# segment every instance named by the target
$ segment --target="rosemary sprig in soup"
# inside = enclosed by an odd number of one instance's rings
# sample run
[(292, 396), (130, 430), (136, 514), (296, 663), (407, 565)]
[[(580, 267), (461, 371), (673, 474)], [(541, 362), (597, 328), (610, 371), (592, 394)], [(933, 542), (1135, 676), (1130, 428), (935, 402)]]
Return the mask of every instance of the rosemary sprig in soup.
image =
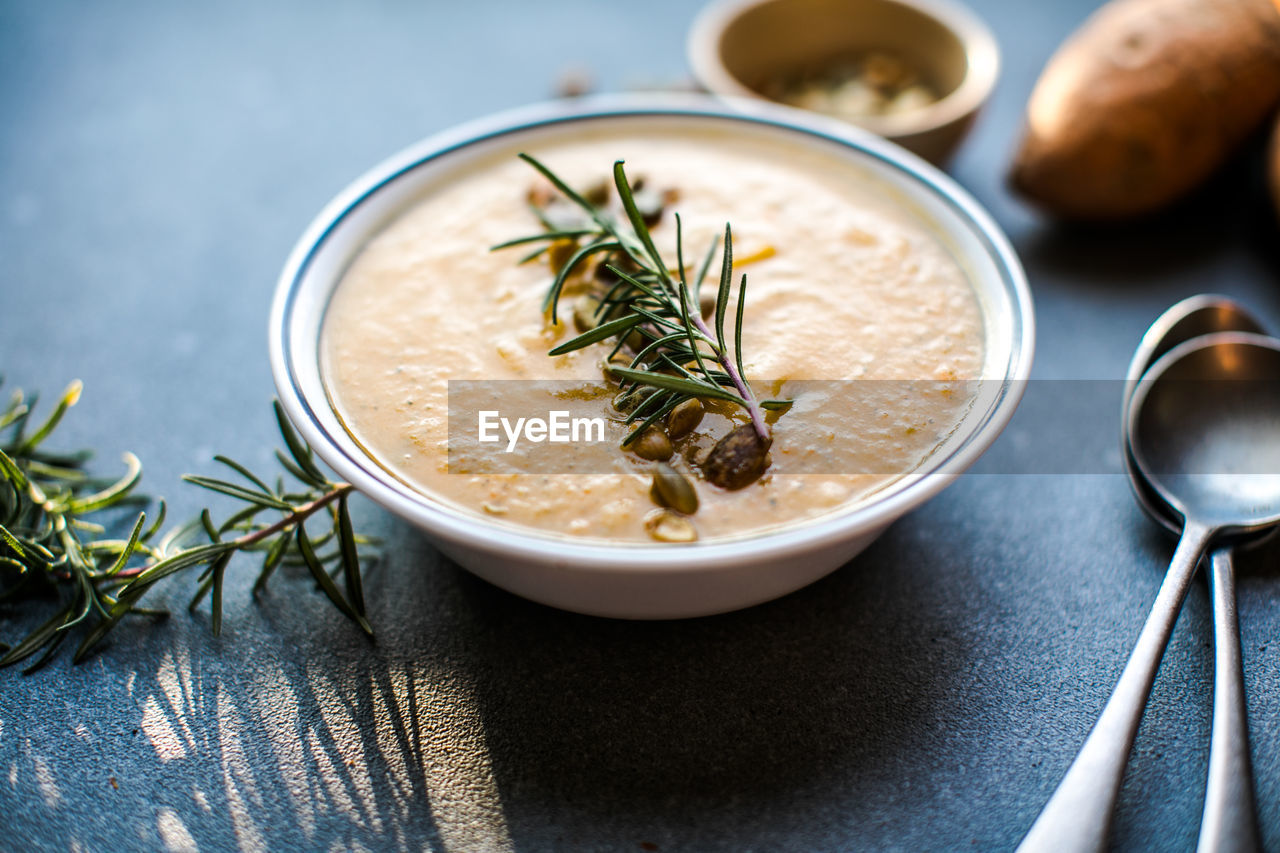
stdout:
[[(592, 285), (579, 297), (573, 315), (579, 334), (549, 351), (553, 357), (596, 344), (613, 342), (606, 360), (606, 375), (620, 386), (615, 404), (633, 427), (621, 444), (648, 459), (670, 457), (668, 432), (686, 433), (698, 423), (704, 401), (724, 401), (742, 407), (750, 418), (718, 442), (701, 466), (708, 481), (728, 489), (742, 488), (759, 478), (767, 467), (772, 435), (765, 410), (786, 410), (790, 401), (758, 399), (745, 377), (741, 340), (748, 278), (743, 274), (734, 290), (732, 228), (726, 223), (723, 244), (713, 240), (692, 279), (687, 275), (680, 215), (675, 213), (676, 253), (673, 266), (658, 252), (650, 231), (662, 209), (644, 197), (650, 191), (629, 181), (622, 160), (613, 165), (613, 182), (621, 208), (620, 215), (606, 206), (609, 195), (606, 185), (581, 195), (537, 159), (521, 154), (575, 209), (572, 216), (530, 199), (544, 231), (498, 244), (494, 249), (542, 243), (524, 262), (548, 254), (555, 274), (542, 307), (555, 323), (568, 281), (589, 280)], [(719, 283), (714, 299), (702, 299), (702, 288), (718, 250), (721, 256)], [(729, 330), (725, 330), (731, 303), (737, 302)]]

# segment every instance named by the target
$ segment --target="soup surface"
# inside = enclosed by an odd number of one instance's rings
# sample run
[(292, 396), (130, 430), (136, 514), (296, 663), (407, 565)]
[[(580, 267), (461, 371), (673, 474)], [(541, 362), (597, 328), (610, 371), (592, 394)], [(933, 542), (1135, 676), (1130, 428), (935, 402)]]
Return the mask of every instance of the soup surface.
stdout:
[[(698, 480), (692, 445), (681, 448), (672, 463), (694, 481), (701, 506), (691, 518), (701, 541), (756, 533), (856, 506), (919, 467), (956, 428), (970, 406), (983, 363), (983, 326), (979, 304), (964, 272), (921, 217), (874, 179), (838, 157), (763, 138), (745, 139), (714, 131), (693, 135), (601, 132), (526, 148), (577, 188), (601, 182), (620, 158), (632, 179), (678, 194), (652, 232), (664, 258), (674, 260), (673, 209), (682, 217), (686, 262), (695, 267), (728, 220), (732, 223), (737, 273), (750, 276), (743, 331), (744, 370), (761, 397), (795, 399), (792, 409), (773, 423), (772, 463), (763, 478), (735, 492)], [(333, 404), (352, 435), (383, 468), (432, 499), (501, 523), (580, 538), (647, 544), (652, 464), (616, 447), (625, 432), (600, 367), (606, 344), (551, 358), (546, 351), (575, 335), (571, 302), (562, 303), (560, 325), (551, 324), (540, 308), (552, 275), (545, 257), (519, 266), (525, 248), (490, 252), (491, 245), (541, 230), (525, 199), (538, 177), (512, 147), (437, 181), (365, 246), (350, 264), (328, 307), (322, 335), (322, 370)], [(456, 419), (460, 379), (493, 396), (495, 410), (563, 410), (564, 388), (578, 388), (575, 406), (606, 419), (606, 441), (590, 448), (525, 444), (507, 454), (507, 440), (480, 448), (471, 408), (464, 423), (450, 423), (450, 382)], [(690, 442), (710, 442), (743, 420), (742, 411), (715, 407)]]

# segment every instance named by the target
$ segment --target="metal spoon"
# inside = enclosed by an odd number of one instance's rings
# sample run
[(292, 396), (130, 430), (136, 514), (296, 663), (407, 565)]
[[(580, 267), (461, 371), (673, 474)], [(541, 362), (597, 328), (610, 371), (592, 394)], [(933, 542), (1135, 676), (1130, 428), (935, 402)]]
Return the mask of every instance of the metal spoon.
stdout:
[[(1246, 853), (1260, 849), (1255, 805), (1234, 580), (1233, 547), (1216, 547), (1211, 554), (1209, 576), (1214, 628), (1214, 695), (1209, 768), (1202, 820), (1197, 847), (1198, 853)], [(1226, 297), (1206, 293), (1183, 300), (1168, 309), (1150, 326), (1136, 350), (1128, 368), (1122, 411), (1127, 415), (1133, 391), (1141, 377), (1163, 355), (1185, 341), (1220, 331), (1264, 332), (1263, 326), (1241, 305)], [(1134, 463), (1127, 429), (1122, 429), (1124, 462), (1135, 497), (1146, 514), (1175, 534), (1181, 533), (1181, 519), (1157, 495)]]
[[(1134, 391), (1125, 428), (1138, 471), (1150, 484), (1153, 495), (1183, 518), (1182, 537), (1149, 616), (1114, 691), (1083, 748), (1018, 850), (1097, 851), (1106, 847), (1112, 808), (1132, 743), (1163, 652), (1202, 553), (1217, 537), (1261, 531), (1280, 522), (1280, 475), (1260, 478), (1239, 472), (1280, 469), (1280, 343), (1260, 335), (1219, 333), (1185, 342), (1158, 360)], [(1254, 384), (1254, 395), (1240, 394), (1239, 384), (1222, 379), (1270, 379), (1270, 385)], [(1255, 486), (1241, 498), (1241, 484)]]
[[(1215, 621), (1215, 693), (1214, 726), (1205, 812), (1200, 835), (1202, 850), (1248, 849), (1257, 845), (1249, 767), (1242, 681), (1229, 547), (1215, 551), (1213, 576)], [(1149, 682), (1136, 696), (1138, 702), (1126, 708), (1131, 721), (1127, 736), (1115, 736), (1114, 728), (1096, 726), (1082, 752), (1037, 822), (1045, 831), (1033, 830), (1020, 849), (1035, 850), (1042, 846), (1061, 849), (1075, 826), (1089, 829), (1074, 842), (1079, 850), (1096, 850), (1105, 845), (1111, 814), (1125, 764), (1150, 688)], [(1123, 397), (1124, 420), (1127, 424), (1130, 399), (1142, 375), (1163, 355), (1187, 340), (1220, 331), (1263, 332), (1263, 326), (1239, 304), (1223, 296), (1201, 295), (1186, 299), (1169, 308), (1148, 328), (1129, 365)], [(1181, 519), (1155, 492), (1134, 463), (1127, 430), (1122, 428), (1123, 460), (1138, 503), (1147, 514), (1175, 534), (1181, 533)], [(1095, 777), (1100, 763), (1098, 743), (1109, 744), (1115, 752), (1104, 766), (1111, 772), (1104, 780)], [(1127, 717), (1113, 711), (1112, 718), (1124, 723)]]
[(1211, 333), (1236, 331), (1263, 334), (1267, 330), (1243, 306), (1227, 297), (1214, 294), (1202, 294), (1187, 298), (1170, 307), (1151, 324), (1136, 349), (1127, 371), (1122, 403), (1122, 438), (1124, 462), (1130, 483), (1140, 507), (1154, 520), (1176, 535), (1181, 532), (1181, 520), (1159, 497), (1138, 471), (1133, 461), (1127, 431), (1124, 427), (1133, 392), (1140, 379), (1159, 358), (1183, 342)]
[[(1236, 536), (1263, 529), (1280, 515), (1280, 340), (1246, 333), (1218, 333), (1182, 344), (1159, 361), (1136, 390), (1126, 431), (1137, 466), (1160, 497), (1185, 520), (1179, 549), (1201, 536), (1208, 543), (1218, 530)], [(1215, 632), (1215, 709), (1209, 778), (1199, 849), (1258, 849), (1247, 735), (1232, 563), (1229, 549), (1218, 549), (1212, 561)]]

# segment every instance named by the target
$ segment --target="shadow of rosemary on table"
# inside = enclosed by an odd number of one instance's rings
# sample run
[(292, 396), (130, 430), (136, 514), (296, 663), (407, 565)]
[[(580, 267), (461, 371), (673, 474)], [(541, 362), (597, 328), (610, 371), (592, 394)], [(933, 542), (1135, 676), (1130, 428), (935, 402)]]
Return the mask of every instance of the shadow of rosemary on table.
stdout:
[(307, 578), (278, 576), (262, 600), (248, 605), (251, 576), (228, 592), (228, 616), (221, 639), (209, 635), (206, 612), (189, 619), (181, 610), (160, 626), (124, 625), (109, 645), (83, 665), (59, 673), (51, 667), (13, 686), (40, 695), (42, 679), (59, 678), (53, 691), (78, 700), (43, 702), (33, 718), (12, 717), (18, 693), (0, 694), (0, 732), (22, 731), (26, 744), (0, 797), (5, 813), (24, 814), (17, 837), (36, 833), (53, 848), (114, 849), (125, 839), (148, 848), (258, 850), (340, 846), (345, 849), (511, 850), (477, 709), (468, 654), (467, 605), (459, 603), (455, 574), (419, 536), (394, 530), (387, 547), (397, 555), (367, 575), (366, 598), (380, 635), (374, 644), (305, 587)]
[[(938, 734), (940, 713), (965, 691), (973, 636), (942, 595), (910, 591), (921, 578), (899, 565), (891, 532), (856, 564), (779, 601), (729, 615), (676, 622), (627, 622), (578, 616), (521, 600), (476, 579), (439, 556), (416, 531), (392, 521), (385, 563), (371, 574), (365, 591), (379, 638), (373, 645), (312, 596), (279, 607), (283, 586), (227, 624), (221, 641), (177, 615), (142, 655), (111, 648), (69, 675), (115, 711), (90, 724), (85, 740), (37, 738), (19, 768), (25, 808), (44, 812), (51, 837), (91, 847), (109, 844), (123, 819), (131, 837), (181, 847), (260, 849), (339, 838), (372, 848), (514, 849), (539, 821), (573, 825), (607, 811), (611, 826), (650, 826), (678, 800), (692, 820), (711, 821), (718, 804), (788, 803), (838, 776), (873, 803), (898, 793), (907, 757)], [(102, 750), (131, 753), (106, 783), (83, 768), (100, 768)], [(74, 729), (84, 710), (69, 708), (48, 723), (58, 731)]]

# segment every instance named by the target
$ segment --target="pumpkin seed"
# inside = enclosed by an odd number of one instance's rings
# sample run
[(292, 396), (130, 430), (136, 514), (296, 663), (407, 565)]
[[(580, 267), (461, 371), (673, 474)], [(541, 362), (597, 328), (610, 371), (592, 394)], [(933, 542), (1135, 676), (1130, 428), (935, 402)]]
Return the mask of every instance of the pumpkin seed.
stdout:
[(647, 386), (643, 386), (619, 393), (612, 401), (613, 408), (620, 413), (629, 413), (658, 390)]
[(670, 439), (679, 439), (693, 431), (700, 423), (705, 413), (705, 408), (700, 400), (696, 398), (692, 398), (675, 406), (668, 415), (667, 424), (667, 431)]
[(707, 457), (703, 465), (703, 474), (709, 482), (726, 489), (733, 490), (742, 488), (758, 479), (767, 468), (767, 460), (771, 439), (761, 439), (751, 423), (739, 425), (718, 442)]
[(696, 529), (691, 520), (666, 509), (660, 509), (649, 512), (645, 519), (645, 527), (652, 538), (660, 542), (685, 543), (696, 541), (698, 537)]
[(710, 318), (714, 313), (717, 301), (717, 294), (709, 292), (700, 294), (699, 302), (700, 312), (704, 320)]
[(650, 427), (630, 444), (630, 449), (642, 458), (651, 461), (664, 461), (670, 458), (674, 452), (674, 448), (666, 434), (659, 429)]
[(627, 335), (624, 341), (625, 346), (633, 352), (638, 353), (649, 343), (650, 339), (637, 328), (633, 328)]
[(576, 240), (568, 239), (560, 239), (552, 242), (548, 250), (548, 259), (552, 272), (558, 274), (578, 249)]
[(600, 180), (589, 187), (582, 193), (583, 197), (591, 204), (597, 207), (603, 207), (608, 203), (611, 192), (611, 185), (608, 181)]
[(653, 470), (653, 483), (650, 496), (661, 506), (669, 507), (687, 515), (695, 514), (699, 505), (698, 497), (695, 488), (684, 475), (666, 463), (659, 463)]
[(633, 200), (645, 224), (651, 228), (656, 227), (660, 222), (666, 206), (662, 193), (643, 186), (633, 190)]
[(583, 294), (575, 303), (573, 314), (574, 324), (579, 332), (586, 332), (595, 328), (598, 324), (596, 313), (600, 305), (600, 301), (595, 296), (588, 294)]
[(683, 443), (682, 452), (684, 459), (696, 468), (701, 469), (714, 446), (715, 440), (710, 436), (704, 433), (694, 433)]
[(617, 377), (613, 372), (612, 368), (616, 367), (627, 368), (631, 366), (631, 359), (619, 353), (615, 353), (602, 363), (602, 371), (606, 379), (610, 380), (617, 381)]

